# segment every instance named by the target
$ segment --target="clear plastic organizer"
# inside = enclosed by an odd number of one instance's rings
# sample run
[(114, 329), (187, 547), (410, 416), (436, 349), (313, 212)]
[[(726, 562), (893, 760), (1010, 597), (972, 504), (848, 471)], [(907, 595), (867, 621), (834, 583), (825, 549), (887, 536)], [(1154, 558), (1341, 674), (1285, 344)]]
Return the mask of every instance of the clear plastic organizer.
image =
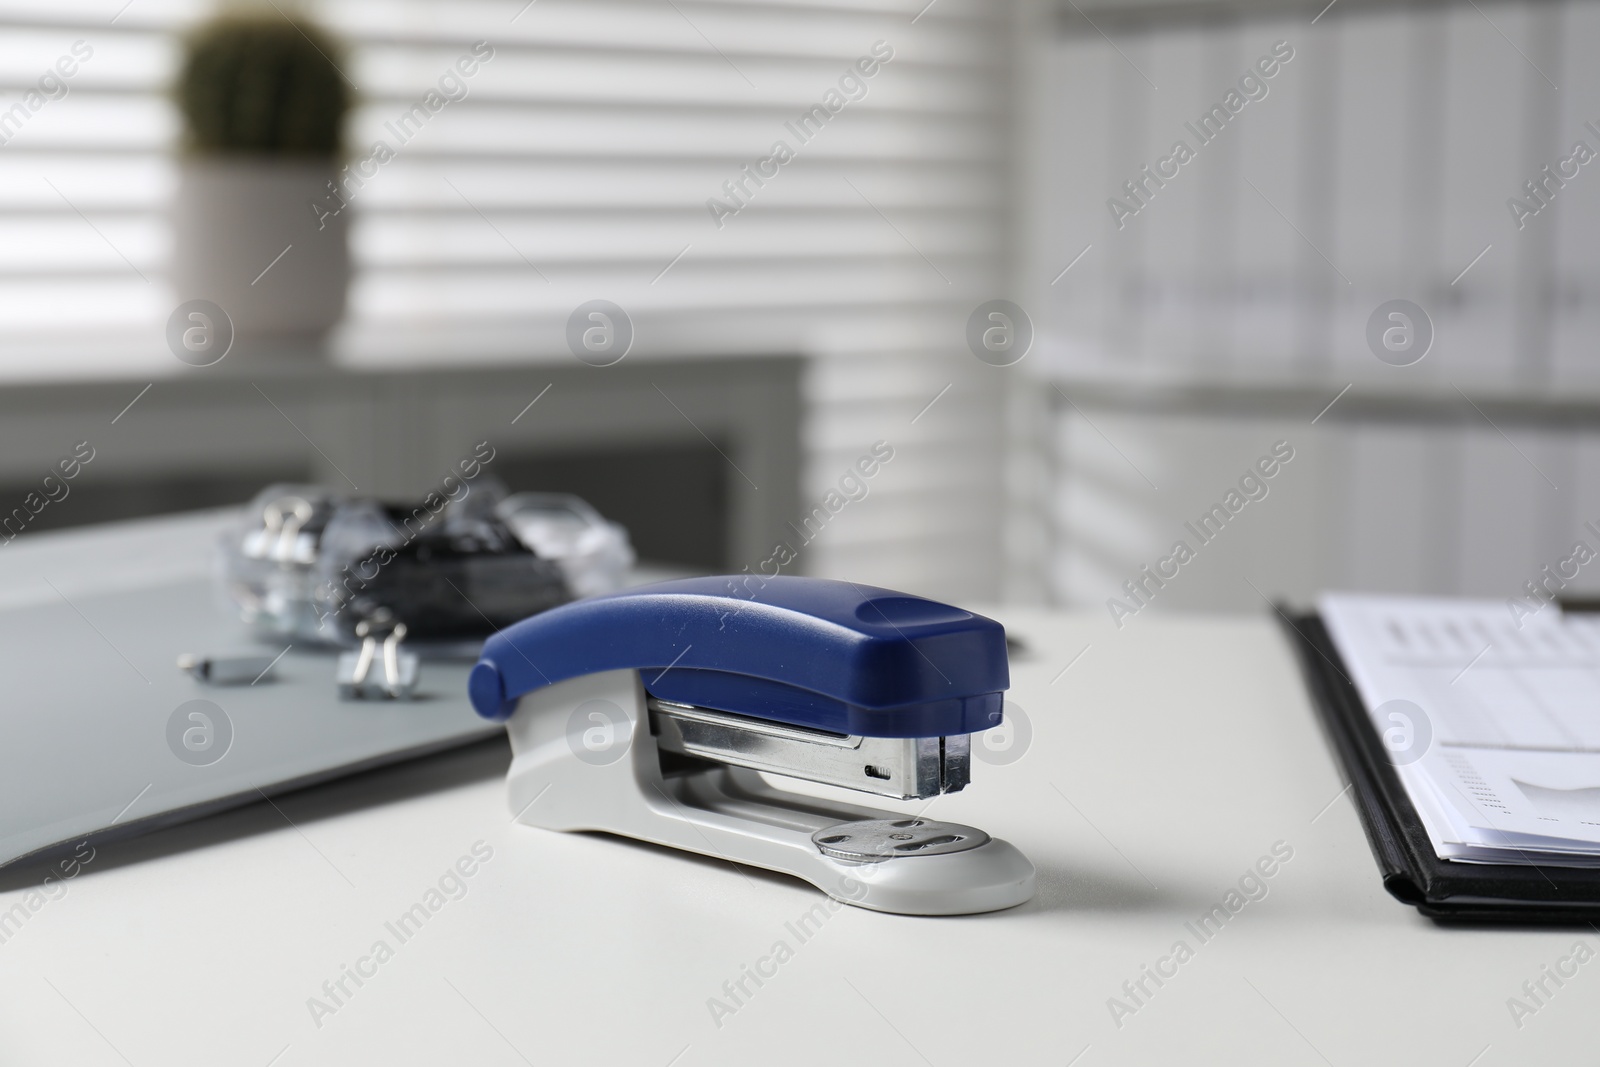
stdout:
[(266, 487), (246, 506), (238, 524), (223, 535), (220, 546), (221, 588), (257, 634), (345, 646), (358, 645), (357, 626), (382, 612), (404, 622), (411, 643), (444, 645), (475, 642), (516, 620), (571, 600), (619, 589), (635, 559), (626, 530), (574, 495), (526, 492), (508, 496), (500, 484), (484, 479), (457, 500), (431, 495), (425, 503), (396, 503), (305, 485), (281, 484)]

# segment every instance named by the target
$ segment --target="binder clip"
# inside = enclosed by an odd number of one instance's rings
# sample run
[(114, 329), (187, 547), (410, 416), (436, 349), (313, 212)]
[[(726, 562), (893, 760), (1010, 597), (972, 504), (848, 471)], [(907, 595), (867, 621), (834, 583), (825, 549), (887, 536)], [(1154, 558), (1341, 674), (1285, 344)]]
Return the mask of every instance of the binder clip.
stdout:
[(261, 491), (244, 511), (237, 526), (227, 531), (220, 540), (222, 586), (240, 608), (243, 619), (262, 637), (288, 637), (307, 642), (327, 640), (320, 631), (318, 614), (310, 598), (319, 581), (315, 572), (322, 534), (338, 500), (333, 494), (315, 487), (278, 484)]
[(761, 776), (775, 775), (909, 801), (958, 791), (969, 783), (971, 734), (999, 725), (1009, 680), (1004, 630), (993, 620), (944, 604), (879, 588), (795, 576), (753, 580), (748, 575), (667, 582), (568, 604), (522, 621), (491, 637), (469, 679), (469, 696), (481, 716), (506, 722), (513, 753), (507, 799), (517, 821), (546, 829), (606, 831), (798, 876), (842, 902), (880, 911), (929, 915), (978, 913), (1016, 906), (1033, 895), (1035, 869), (1015, 847), (978, 829), (780, 789)]
[[(419, 668), (416, 654), (401, 650), (400, 645), (407, 633), (407, 627), (386, 610), (381, 610), (357, 624), (356, 635), (363, 641), (360, 650), (341, 653), (337, 665), (337, 682), (341, 699), (410, 699), (415, 687)], [(374, 664), (381, 659), (383, 674), (381, 680), (373, 676)]]
[(312, 501), (303, 496), (286, 493), (267, 501), (260, 511), (260, 525), (252, 529), (243, 539), (241, 550), (245, 557), (285, 563), (309, 564), (315, 562), (317, 553), (316, 531), (306, 529), (317, 510)]

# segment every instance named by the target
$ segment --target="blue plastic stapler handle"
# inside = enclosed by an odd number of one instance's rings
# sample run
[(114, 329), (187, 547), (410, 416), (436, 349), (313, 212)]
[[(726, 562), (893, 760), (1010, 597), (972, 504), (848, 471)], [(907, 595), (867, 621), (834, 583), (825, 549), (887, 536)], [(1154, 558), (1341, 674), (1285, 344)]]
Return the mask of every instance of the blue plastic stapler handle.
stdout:
[(926, 737), (977, 732), (998, 725), (1009, 675), (1003, 626), (993, 620), (949, 605), (890, 590), (825, 579), (739, 575), (670, 581), (567, 604), (525, 619), (489, 638), (468, 682), (471, 701), (480, 715), (497, 721), (509, 718), (523, 694), (576, 676), (615, 669), (638, 669), (646, 692), (657, 698), (842, 734), (885, 737)]

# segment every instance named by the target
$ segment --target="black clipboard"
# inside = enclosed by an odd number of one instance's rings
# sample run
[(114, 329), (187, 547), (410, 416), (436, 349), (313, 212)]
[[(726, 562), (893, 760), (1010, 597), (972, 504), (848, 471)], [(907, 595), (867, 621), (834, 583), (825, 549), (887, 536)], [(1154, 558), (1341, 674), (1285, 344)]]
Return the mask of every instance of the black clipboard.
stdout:
[(1279, 609), (1327, 738), (1336, 755), (1388, 893), (1439, 922), (1528, 923), (1589, 926), (1600, 921), (1600, 869), (1450, 862), (1438, 858), (1423, 825), (1383, 747), (1382, 741), (1322, 620), (1315, 614), (1294, 616)]

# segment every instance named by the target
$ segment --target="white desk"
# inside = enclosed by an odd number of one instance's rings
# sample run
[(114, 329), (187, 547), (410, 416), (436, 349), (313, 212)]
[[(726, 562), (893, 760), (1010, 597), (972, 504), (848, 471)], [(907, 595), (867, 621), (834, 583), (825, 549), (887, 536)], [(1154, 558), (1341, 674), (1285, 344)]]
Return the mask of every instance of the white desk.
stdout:
[[(970, 790), (935, 801), (933, 815), (978, 825), (1019, 845), (1040, 868), (1037, 898), (1012, 912), (960, 919), (918, 919), (840, 908), (803, 942), (788, 929), (824, 898), (803, 883), (603, 836), (559, 834), (511, 825), (502, 795), (507, 751), (499, 741), (279, 799), (143, 839), (107, 847), (0, 945), (0, 1063), (97, 1065), (500, 1064), (1053, 1064), (1498, 1064), (1572, 1061), (1592, 1048), (1600, 962), (1589, 963), (1517, 1030), (1505, 1002), (1591, 932), (1439, 929), (1386, 895), (1275, 624), (1264, 618), (1141, 619), (1117, 634), (1102, 617), (993, 609), (1033, 650), (1013, 662), (1014, 696), (1033, 721), (1032, 747), (1011, 766), (976, 765)], [(1187, 929), (1281, 840), (1294, 849), (1262, 900), (1248, 904), (1205, 944)], [(493, 856), (403, 943), (387, 928), (480, 840)], [(1182, 938), (1195, 952), (1135, 1014), (1115, 1026), (1106, 1002)], [(315, 1025), (306, 1002), (383, 939), (395, 950), (334, 1013)], [(782, 939), (793, 952), (719, 1028), (707, 1004)], [(0, 881), (0, 908), (20, 902), (37, 872)]]

